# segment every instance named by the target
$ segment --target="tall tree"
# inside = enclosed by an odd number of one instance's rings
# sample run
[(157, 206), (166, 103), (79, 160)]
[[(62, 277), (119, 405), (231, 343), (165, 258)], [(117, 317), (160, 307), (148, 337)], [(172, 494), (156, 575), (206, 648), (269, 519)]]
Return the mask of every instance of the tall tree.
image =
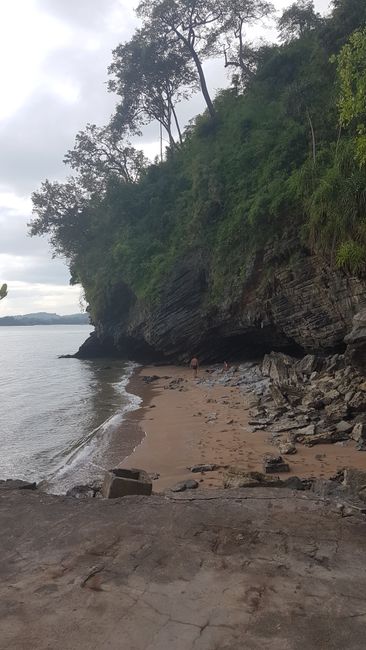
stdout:
[(183, 45), (194, 63), (197, 71), (202, 92), (210, 115), (214, 117), (215, 111), (208, 89), (202, 63), (207, 58), (218, 52), (218, 40), (223, 28), (223, 14), (220, 0), (141, 0), (137, 10), (138, 15), (144, 19), (146, 27), (151, 30), (156, 40), (164, 38), (170, 47), (170, 52), (174, 51), (179, 45)]
[(110, 91), (114, 91), (121, 98), (113, 122), (118, 132), (128, 129), (135, 133), (139, 133), (142, 126), (154, 120), (158, 121), (166, 131), (168, 135), (170, 146), (175, 147), (174, 131), (177, 130), (179, 142), (182, 142), (182, 135), (176, 111), (176, 104), (184, 98), (188, 98), (197, 87), (196, 78), (188, 54), (182, 45), (170, 51), (165, 34), (158, 40), (154, 40), (149, 29), (138, 30), (130, 41), (120, 45), (113, 51), (113, 61), (109, 68), (109, 74), (113, 76), (108, 85)]
[(254, 23), (270, 15), (274, 10), (273, 5), (265, 0), (231, 0), (223, 5), (223, 11), (225, 19), (225, 28), (227, 44), (224, 51), (225, 59), (225, 67), (233, 67), (240, 70), (242, 81), (245, 84), (255, 73), (257, 62), (257, 53), (246, 40), (245, 30)]
[(322, 20), (320, 14), (315, 11), (314, 3), (313, 0), (298, 0), (284, 10), (278, 22), (280, 38), (283, 42), (289, 42), (294, 39), (302, 36), (318, 26)]
[(111, 177), (115, 177), (127, 183), (136, 182), (139, 178), (142, 171), (148, 163), (141, 150), (136, 150), (125, 138), (125, 134), (113, 129), (111, 125), (99, 127), (93, 124), (88, 124), (85, 129), (77, 134), (75, 141), (74, 149), (68, 151), (64, 159), (65, 163), (78, 172), (78, 183), (87, 191), (93, 193), (100, 193), (104, 191), (108, 181)]

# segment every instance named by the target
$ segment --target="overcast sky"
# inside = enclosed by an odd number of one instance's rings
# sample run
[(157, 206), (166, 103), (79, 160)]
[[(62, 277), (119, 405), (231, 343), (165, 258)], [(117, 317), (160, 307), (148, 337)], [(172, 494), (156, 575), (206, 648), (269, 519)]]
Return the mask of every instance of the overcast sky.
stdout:
[[(0, 305), (0, 315), (47, 311), (65, 314), (79, 311), (80, 287), (70, 287), (68, 270), (63, 260), (53, 259), (46, 239), (28, 237), (26, 224), (31, 218), (31, 194), (45, 178), (53, 180), (66, 178), (67, 170), (62, 162), (65, 152), (73, 146), (75, 134), (89, 122), (101, 125), (107, 122), (114, 106), (115, 98), (106, 91), (107, 68), (111, 60), (111, 51), (120, 42), (129, 39), (138, 23), (134, 13), (135, 0), (0, 0), (0, 80), (2, 92), (0, 107), (0, 283), (8, 282), (9, 295)], [(224, 69), (217, 61), (205, 65), (209, 87), (213, 92), (227, 83)], [(151, 125), (140, 142), (148, 156), (152, 157), (158, 152), (158, 126)], [(202, 98), (198, 94), (186, 105), (180, 107), (180, 117), (183, 123), (204, 108)], [(324, 12), (328, 7), (328, 0), (314, 0), (318, 10)], [(273, 0), (278, 11), (289, 4), (290, 0)], [(267, 28), (261, 32), (269, 40), (274, 38), (275, 33)], [(259, 35), (257, 30), (249, 36), (254, 39)]]

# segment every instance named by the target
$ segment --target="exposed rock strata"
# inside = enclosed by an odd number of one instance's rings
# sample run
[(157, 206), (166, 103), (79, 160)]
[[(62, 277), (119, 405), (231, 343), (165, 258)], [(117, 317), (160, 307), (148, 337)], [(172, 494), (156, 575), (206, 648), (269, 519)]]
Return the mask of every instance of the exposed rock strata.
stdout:
[(366, 306), (366, 282), (330, 268), (328, 264), (300, 249), (298, 242), (286, 240), (276, 248), (258, 254), (248, 261), (243, 280), (235, 278), (237, 271), (233, 268), (233, 280), (222, 295), (212, 301), (210, 271), (203, 255), (198, 254), (178, 263), (171, 277), (167, 278), (158, 303), (151, 306), (142, 303), (126, 287), (113, 297), (113, 304), (102, 319), (96, 323), (96, 334), (80, 349), (79, 356), (85, 357), (113, 353), (139, 360), (187, 360), (190, 355), (197, 354), (202, 361), (221, 361), (226, 358), (241, 358), (258, 356), (273, 349), (295, 353), (312, 352), (325, 352), (344, 349), (343, 339), (350, 330), (353, 315)]

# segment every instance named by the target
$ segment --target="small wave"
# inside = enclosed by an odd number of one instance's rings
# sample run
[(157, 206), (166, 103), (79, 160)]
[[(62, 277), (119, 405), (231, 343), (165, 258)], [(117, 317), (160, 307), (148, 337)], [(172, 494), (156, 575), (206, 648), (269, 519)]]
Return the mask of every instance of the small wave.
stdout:
[(47, 478), (43, 484), (45, 491), (55, 494), (63, 494), (73, 485), (83, 483), (100, 478), (106, 469), (103, 463), (103, 456), (108, 447), (112, 435), (126, 418), (127, 413), (138, 409), (142, 401), (140, 397), (128, 392), (126, 388), (134, 371), (139, 365), (135, 363), (129, 362), (126, 366), (125, 375), (121, 381), (111, 385), (126, 401), (120, 409), (92, 431), (74, 441), (54, 458), (58, 463), (53, 471)]

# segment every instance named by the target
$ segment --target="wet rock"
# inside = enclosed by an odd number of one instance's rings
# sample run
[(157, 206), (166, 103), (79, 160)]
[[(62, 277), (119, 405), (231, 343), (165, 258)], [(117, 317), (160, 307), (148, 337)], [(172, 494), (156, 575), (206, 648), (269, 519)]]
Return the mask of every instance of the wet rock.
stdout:
[(94, 498), (99, 495), (100, 495), (101, 491), (101, 484), (94, 484), (92, 485), (77, 485), (71, 488), (66, 492), (66, 496), (68, 496), (79, 499), (85, 499)]
[(196, 489), (200, 486), (198, 482), (194, 480), (189, 479), (185, 481), (182, 481), (178, 483), (170, 489), (173, 492), (182, 492), (188, 489)]
[(11, 490), (17, 489), (22, 490), (37, 490), (37, 482), (30, 482), (18, 479), (8, 479), (6, 480), (0, 480), (0, 489)]
[(145, 384), (149, 384), (154, 382), (158, 380), (159, 380), (160, 377), (157, 375), (152, 375), (150, 376), (144, 376), (143, 375), (142, 380)]
[(265, 455), (263, 459), (263, 468), (265, 474), (274, 473), (285, 473), (290, 471), (288, 463), (284, 462), (281, 455), (277, 456)]

